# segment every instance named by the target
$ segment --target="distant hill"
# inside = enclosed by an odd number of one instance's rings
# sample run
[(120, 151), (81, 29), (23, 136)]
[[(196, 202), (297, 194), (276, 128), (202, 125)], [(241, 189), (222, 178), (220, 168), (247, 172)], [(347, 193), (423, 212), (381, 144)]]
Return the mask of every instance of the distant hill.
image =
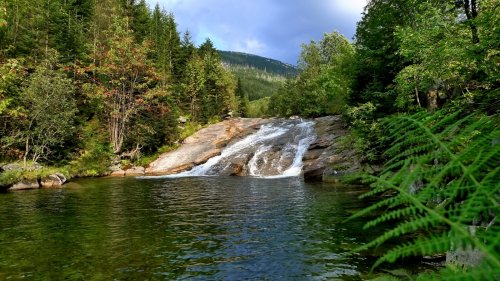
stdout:
[(255, 55), (238, 52), (228, 51), (219, 51), (223, 62), (226, 64), (238, 66), (258, 69), (269, 73), (278, 75), (286, 77), (292, 77), (297, 76), (298, 70), (295, 66), (288, 64), (282, 62), (277, 60), (263, 57)]

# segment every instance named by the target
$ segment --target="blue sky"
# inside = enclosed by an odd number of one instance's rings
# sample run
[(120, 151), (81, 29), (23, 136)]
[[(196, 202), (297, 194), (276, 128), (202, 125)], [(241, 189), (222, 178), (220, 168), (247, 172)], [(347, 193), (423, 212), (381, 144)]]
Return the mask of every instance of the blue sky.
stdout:
[(349, 39), (353, 37), (356, 25), (366, 4), (366, 0), (146, 0), (152, 9), (157, 3), (168, 12), (173, 12), (180, 32), (184, 32), (187, 28), (191, 33), (193, 39), (198, 46), (208, 37), (212, 40), (217, 49), (245, 52), (276, 59), (292, 64), (296, 64), (302, 43), (307, 43), (311, 40), (319, 40), (325, 32), (338, 31)]

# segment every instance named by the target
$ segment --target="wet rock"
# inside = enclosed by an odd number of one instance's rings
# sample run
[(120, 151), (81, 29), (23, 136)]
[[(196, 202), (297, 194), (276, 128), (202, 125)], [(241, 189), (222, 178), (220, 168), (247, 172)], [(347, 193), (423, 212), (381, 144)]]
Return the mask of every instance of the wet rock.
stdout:
[(230, 176), (241, 176), (241, 174), (243, 170), (244, 165), (243, 165), (239, 163), (231, 163), (229, 166)]
[(318, 159), (324, 151), (324, 149), (310, 149), (304, 154), (303, 161)]
[(145, 174), (145, 168), (140, 166), (135, 166), (133, 167), (128, 169), (124, 171), (125, 176), (141, 176)]
[(205, 151), (200, 155), (193, 161), (194, 165), (197, 165), (202, 164), (208, 161), (208, 159), (209, 159), (216, 156), (220, 154), (221, 150), (219, 149), (212, 149), (208, 151)]
[(117, 169), (119, 170), (112, 171), (110, 174), (110, 176), (114, 177), (118, 177), (125, 176), (125, 171), (121, 169)]
[(15, 184), (7, 190), (11, 191), (20, 190), (37, 189), (41, 187), (39, 180), (33, 181), (22, 181)]
[(41, 187), (47, 188), (56, 187), (61, 187), (67, 181), (66, 177), (62, 174), (61, 173), (57, 173), (48, 176), (42, 179), (40, 183)]
[(254, 132), (263, 124), (270, 121), (266, 119), (254, 118), (235, 118), (214, 124), (200, 130), (191, 136), (185, 139), (180, 147), (173, 151), (163, 154), (156, 160), (149, 165), (145, 172), (150, 175), (160, 175), (173, 174), (185, 171), (196, 165), (204, 163), (209, 159), (220, 154), (222, 148), (235, 139), (243, 137)]
[(347, 149), (340, 143), (341, 137), (345, 136), (349, 133), (345, 125), (340, 116), (328, 116), (315, 119), (315, 127), (317, 138), (309, 147), (303, 158), (303, 173), (305, 181), (327, 181), (334, 182), (338, 181), (341, 176), (358, 171), (360, 166), (359, 161), (352, 149)]

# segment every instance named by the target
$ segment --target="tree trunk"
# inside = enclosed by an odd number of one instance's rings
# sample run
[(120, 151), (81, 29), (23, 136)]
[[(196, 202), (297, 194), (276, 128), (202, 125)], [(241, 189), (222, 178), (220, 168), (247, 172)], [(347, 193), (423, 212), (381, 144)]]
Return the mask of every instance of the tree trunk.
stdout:
[(23, 165), (25, 171), (27, 167), (27, 157), (29, 153), (29, 137), (26, 138), (25, 147), (25, 152), (23, 158)]
[(477, 27), (474, 22), (477, 16), (477, 1), (475, 0), (463, 0), (463, 2), (464, 8), (468, 23), (470, 27), (472, 35), (472, 43), (475, 44), (479, 43), (478, 31)]

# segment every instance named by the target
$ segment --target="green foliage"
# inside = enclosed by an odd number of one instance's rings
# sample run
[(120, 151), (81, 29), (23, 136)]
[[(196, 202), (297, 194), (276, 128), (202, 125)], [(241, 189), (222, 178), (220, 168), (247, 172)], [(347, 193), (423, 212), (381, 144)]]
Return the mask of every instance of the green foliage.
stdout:
[(384, 135), (381, 131), (381, 126), (376, 118), (376, 108), (374, 104), (370, 102), (354, 107), (348, 107), (343, 114), (344, 120), (348, 123), (351, 130), (350, 134), (344, 138), (346, 150), (348, 145), (364, 160), (371, 162), (380, 162), (385, 159), (381, 155), (381, 151)]
[[(488, 89), (498, 82), (498, 76), (494, 70), (498, 68), (487, 54), (493, 54), (499, 46), (490, 43), (499, 39), (498, 35), (489, 31), (491, 23), (499, 20), (498, 9), (494, 7), (490, 1), (482, 1), (483, 5), (478, 14), (475, 25), (479, 30), (477, 39), (489, 43), (472, 42), (471, 37), (471, 31), (466, 19), (460, 17), (463, 11), (451, 4), (447, 5), (443, 4), (439, 5), (430, 2), (419, 4), (423, 11), (416, 16), (410, 25), (397, 28), (396, 36), (401, 43), (399, 53), (412, 63), (404, 68), (396, 77), (399, 92), (398, 105), (404, 109), (411, 106), (425, 107), (426, 92), (430, 89), (440, 90), (440, 103), (459, 98), (461, 94), (480, 89)], [(488, 21), (482, 21), (485, 17)]]
[(251, 68), (234, 65), (226, 65), (226, 69), (233, 73), (241, 82), (241, 89), (244, 95), (248, 96), (249, 101), (252, 101), (266, 97), (269, 97), (276, 93), (284, 84), (286, 80), (285, 76), (276, 75), (269, 72), (263, 71), (255, 68)]
[(80, 133), (80, 141), (81, 147), (77, 152), (77, 154), (67, 167), (70, 176), (74, 177), (95, 176), (105, 175), (109, 172), (108, 169), (110, 165), (110, 161), (113, 155), (105, 127), (96, 119), (93, 119), (87, 122)]
[(13, 143), (18, 143), (24, 146), (24, 156), (25, 162), (29, 156), (35, 163), (40, 159), (50, 160), (48, 157), (56, 152), (54, 148), (60, 145), (73, 134), (75, 115), (77, 111), (74, 95), (74, 90), (71, 80), (67, 79), (62, 72), (54, 69), (56, 66), (53, 61), (48, 60), (42, 63), (31, 77), (29, 83), (21, 94), (21, 100), (24, 105), (23, 117), (18, 119), (17, 130), (13, 130), (7, 138), (10, 138)]
[(341, 113), (346, 105), (346, 101), (350, 93), (350, 87), (352, 83), (353, 71), (352, 65), (355, 53), (353, 48), (347, 39), (337, 32), (326, 33), (321, 41), (317, 43), (313, 41), (307, 45), (303, 45), (299, 65), (302, 72), (297, 78), (289, 82), (272, 97), (270, 105), (271, 113), (283, 116), (298, 115), (306, 117), (315, 117), (324, 115)]
[(5, 154), (9, 154), (14, 143), (6, 139), (12, 132), (16, 130), (16, 122), (9, 122), (12, 120), (17, 120), (21, 116), (22, 109), (21, 94), (23, 87), (23, 82), (27, 75), (24, 65), (22, 60), (10, 59), (0, 66), (0, 137), (0, 143), (3, 148), (0, 152), (0, 157), (5, 156)]
[(264, 98), (252, 101), (249, 104), (248, 117), (260, 118), (269, 116), (269, 109), (271, 97), (266, 97)]
[(361, 20), (357, 24), (355, 39), (355, 43), (357, 56), (355, 62), (356, 72), (353, 87), (353, 92), (349, 100), (351, 105), (355, 106), (360, 103), (372, 102), (381, 113), (388, 114), (395, 111), (393, 106), (394, 96), (394, 79), (396, 75), (405, 65), (405, 61), (398, 52), (399, 46), (398, 38), (394, 35), (398, 26), (406, 26), (418, 11), (418, 1), (410, 0), (373, 0), (368, 2)]
[(0, 32), (0, 50), (13, 57), (29, 55), (30, 59), (40, 60), (47, 57), (48, 51), (52, 49), (57, 50), (61, 56), (60, 61), (67, 62), (76, 59), (83, 59), (86, 50), (85, 31), (89, 26), (91, 14), (91, 0), (75, 1), (77, 0), (61, 1), (23, 0), (6, 0), (3, 9), (7, 10), (4, 21), (6, 28)]
[(432, 114), (421, 112), (411, 115), (396, 115), (383, 120), (380, 126), (386, 129), (381, 133), (390, 137), (392, 143), (385, 154), (389, 159), (383, 172), (377, 177), (367, 176), (366, 180), (371, 183), (372, 190), (363, 196), (384, 196), (380, 201), (353, 216), (355, 217), (368, 214), (376, 210), (384, 210), (381, 216), (366, 224), (366, 228), (383, 223), (395, 222), (395, 226), (374, 240), (361, 247), (359, 250), (380, 245), (394, 238), (420, 233), (426, 235), (417, 235), (405, 244), (396, 246), (387, 252), (376, 262), (375, 267), (385, 262), (394, 262), (399, 259), (410, 256), (425, 256), (443, 253), (450, 250), (475, 249), (482, 253), (481, 263), (475, 267), (464, 270), (447, 269), (431, 278), (442, 280), (485, 280), (497, 274), (500, 264), (498, 232), (500, 229), (496, 220), (498, 215), (498, 198), (500, 190), (500, 146), (498, 142), (500, 138), (500, 131), (493, 118), (477, 114), (469, 114), (459, 111), (442, 111)]

